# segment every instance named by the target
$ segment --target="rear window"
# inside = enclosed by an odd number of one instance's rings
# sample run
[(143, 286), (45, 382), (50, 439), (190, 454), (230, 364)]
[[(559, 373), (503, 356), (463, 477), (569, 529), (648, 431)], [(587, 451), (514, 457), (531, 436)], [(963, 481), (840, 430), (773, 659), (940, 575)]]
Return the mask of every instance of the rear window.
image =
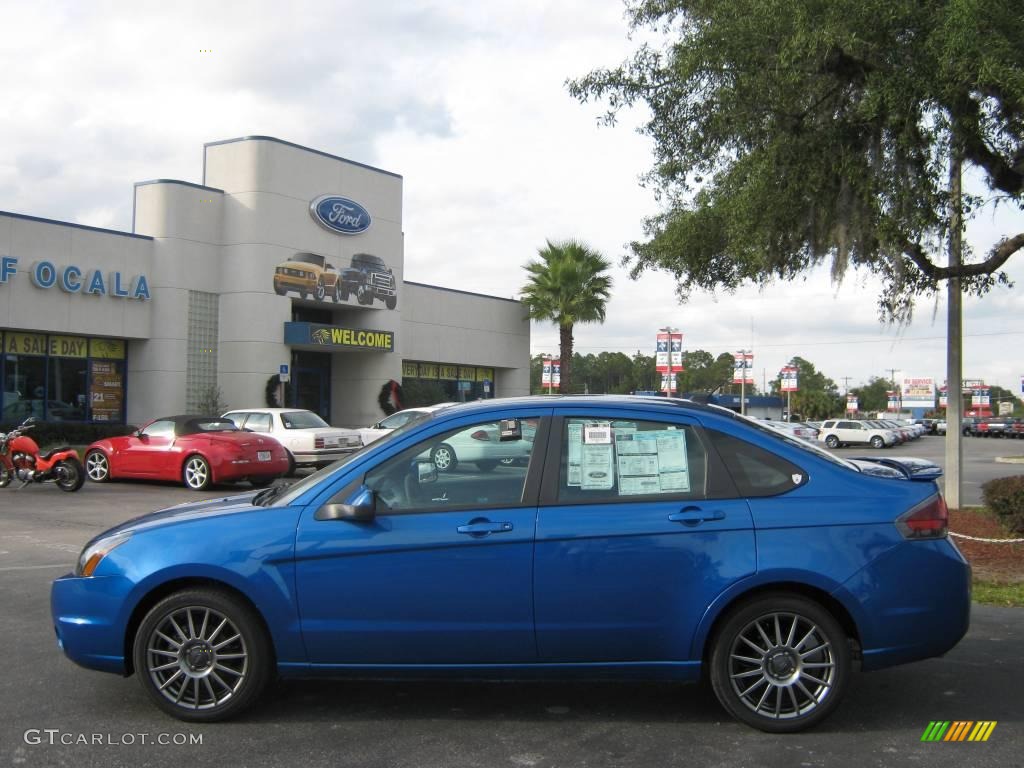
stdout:
[(238, 427), (232, 420), (224, 418), (216, 419), (196, 419), (186, 422), (181, 429), (180, 434), (184, 435), (204, 432), (238, 431)]
[(331, 426), (318, 415), (309, 411), (281, 412), (281, 420), (285, 429), (294, 429), (325, 428)]
[(761, 497), (778, 495), (789, 491), (806, 482), (807, 476), (803, 470), (790, 462), (774, 454), (748, 442), (714, 430), (706, 430), (731, 476), (741, 496), (748, 497)]

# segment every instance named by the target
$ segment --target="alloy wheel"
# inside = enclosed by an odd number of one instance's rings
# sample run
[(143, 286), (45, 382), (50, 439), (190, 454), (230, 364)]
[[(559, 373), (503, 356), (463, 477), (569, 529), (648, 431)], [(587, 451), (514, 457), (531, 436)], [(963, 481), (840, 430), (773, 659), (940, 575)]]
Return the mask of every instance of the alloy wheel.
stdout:
[(86, 457), (85, 462), (86, 472), (89, 479), (94, 482), (105, 482), (109, 477), (109, 463), (107, 458), (101, 451), (92, 451)]
[(186, 485), (193, 490), (202, 490), (208, 486), (210, 481), (209, 470), (209, 466), (205, 460), (199, 456), (193, 456), (186, 461), (184, 468), (184, 480)]

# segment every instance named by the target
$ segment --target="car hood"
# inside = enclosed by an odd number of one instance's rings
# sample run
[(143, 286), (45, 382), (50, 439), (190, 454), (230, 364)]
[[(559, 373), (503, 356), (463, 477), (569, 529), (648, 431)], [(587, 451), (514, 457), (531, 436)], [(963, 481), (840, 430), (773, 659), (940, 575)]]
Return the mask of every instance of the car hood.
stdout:
[(214, 499), (206, 499), (194, 502), (188, 502), (145, 514), (121, 523), (99, 535), (95, 539), (123, 532), (135, 532), (181, 522), (213, 514), (221, 515), (246, 512), (257, 508), (251, 503), (258, 490), (243, 493)]

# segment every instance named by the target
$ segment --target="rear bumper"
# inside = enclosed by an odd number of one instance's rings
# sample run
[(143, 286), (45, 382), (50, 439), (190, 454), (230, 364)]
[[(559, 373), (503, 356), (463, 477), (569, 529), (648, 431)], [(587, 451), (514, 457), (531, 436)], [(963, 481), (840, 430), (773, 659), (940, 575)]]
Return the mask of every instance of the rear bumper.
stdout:
[(323, 466), (345, 457), (359, 449), (356, 447), (348, 448), (328, 449), (297, 452), (293, 453), (296, 466), (304, 467), (307, 466)]
[(834, 595), (847, 605), (857, 604), (859, 616), (855, 616), (863, 652), (862, 668), (867, 671), (942, 655), (954, 647), (969, 629), (971, 596), (971, 568), (950, 539), (933, 541), (909, 541), (901, 543), (878, 558), (845, 583)]
[(83, 578), (68, 574), (55, 580), (51, 588), (51, 612), (58, 645), (70, 660), (86, 668), (125, 675), (127, 671), (125, 660), (125, 627), (119, 615), (133, 584), (123, 577), (117, 576)]

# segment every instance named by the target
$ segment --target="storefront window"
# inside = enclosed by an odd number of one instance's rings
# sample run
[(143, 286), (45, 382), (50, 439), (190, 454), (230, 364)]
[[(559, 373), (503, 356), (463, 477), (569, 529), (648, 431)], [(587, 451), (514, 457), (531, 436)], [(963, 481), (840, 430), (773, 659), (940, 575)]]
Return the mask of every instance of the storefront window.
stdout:
[(31, 415), (46, 421), (99, 421), (120, 423), (124, 421), (124, 402), (125, 344), (123, 340), (90, 338), (64, 335), (1, 331), (0, 339), (0, 424), (19, 423)]

